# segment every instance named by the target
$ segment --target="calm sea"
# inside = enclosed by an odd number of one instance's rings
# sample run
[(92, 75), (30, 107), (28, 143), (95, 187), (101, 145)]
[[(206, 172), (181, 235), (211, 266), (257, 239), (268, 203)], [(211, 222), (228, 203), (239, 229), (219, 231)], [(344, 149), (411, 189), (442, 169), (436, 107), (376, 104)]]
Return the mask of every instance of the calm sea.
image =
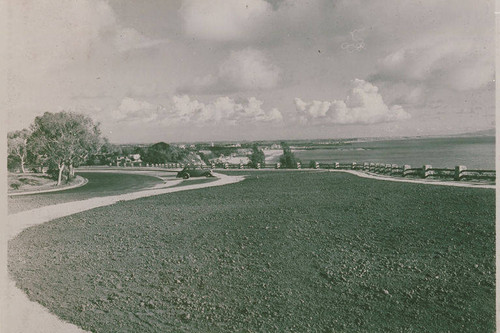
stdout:
[(356, 142), (351, 144), (330, 149), (298, 150), (294, 153), (304, 163), (312, 160), (325, 163), (341, 162), (345, 163), (356, 162), (366, 162), (400, 164), (407, 164), (417, 167), (427, 164), (442, 168), (452, 168), (458, 165), (464, 165), (471, 169), (495, 169), (495, 137), (486, 137), (439, 138), (431, 138), (409, 139), (366, 142)]

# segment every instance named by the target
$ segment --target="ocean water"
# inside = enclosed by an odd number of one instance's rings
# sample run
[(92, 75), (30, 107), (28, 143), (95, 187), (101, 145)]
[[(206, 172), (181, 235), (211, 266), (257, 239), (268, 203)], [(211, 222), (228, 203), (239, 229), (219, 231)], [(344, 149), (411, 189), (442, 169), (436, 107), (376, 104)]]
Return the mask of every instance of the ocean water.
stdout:
[(464, 165), (471, 169), (478, 169), (491, 170), (495, 169), (495, 137), (484, 137), (433, 138), (427, 138), (361, 142), (356, 142), (351, 144), (330, 149), (296, 150), (295, 155), (305, 164), (312, 160), (319, 162), (328, 163), (338, 162), (342, 163), (359, 162), (388, 163), (401, 165), (408, 164), (414, 167), (418, 167), (428, 164), (440, 168), (453, 168), (458, 165)]

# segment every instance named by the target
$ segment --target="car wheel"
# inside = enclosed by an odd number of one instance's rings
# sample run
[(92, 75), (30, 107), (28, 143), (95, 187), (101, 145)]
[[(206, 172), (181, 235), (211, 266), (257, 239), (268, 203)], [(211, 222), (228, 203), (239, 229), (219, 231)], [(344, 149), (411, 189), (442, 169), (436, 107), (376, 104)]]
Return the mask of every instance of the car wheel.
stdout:
[(183, 179), (189, 179), (190, 177), (190, 175), (186, 173), (187, 174), (183, 175)]

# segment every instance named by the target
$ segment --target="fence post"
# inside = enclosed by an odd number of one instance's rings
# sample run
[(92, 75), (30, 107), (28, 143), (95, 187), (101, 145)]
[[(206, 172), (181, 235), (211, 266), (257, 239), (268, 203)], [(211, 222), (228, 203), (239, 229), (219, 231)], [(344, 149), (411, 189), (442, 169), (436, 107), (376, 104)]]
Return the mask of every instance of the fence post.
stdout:
[(315, 162), (315, 166), (314, 167), (315, 169), (319, 169), (320, 165), (319, 166), (319, 162)]
[(422, 176), (423, 178), (427, 178), (430, 174), (430, 169), (432, 169), (432, 166), (430, 165), (424, 165), (422, 168)]
[(403, 177), (405, 177), (408, 173), (411, 168), (411, 165), (403, 165)]
[(240, 163), (239, 165), (239, 169), (243, 169), (243, 163)]
[(279, 163), (278, 161), (276, 164), (276, 168), (275, 166), (276, 169), (280, 169), (281, 165), (280, 161)]
[(356, 162), (352, 162), (351, 169), (354, 170), (355, 170), (356, 166)]
[(398, 170), (399, 166), (396, 164), (392, 164), (391, 167), (391, 174), (395, 173), (394, 172), (394, 170)]
[(454, 180), (459, 181), (461, 178), (461, 173), (466, 170), (467, 170), (467, 168), (466, 166), (458, 165), (460, 166), (456, 166), (455, 169)]
[(228, 169), (229, 167), (228, 163), (224, 163), (224, 169)]
[(301, 163), (299, 162), (297, 162), (297, 166), (296, 164), (297, 169), (301, 169)]
[(334, 162), (334, 169), (339, 169), (340, 165), (339, 162)]

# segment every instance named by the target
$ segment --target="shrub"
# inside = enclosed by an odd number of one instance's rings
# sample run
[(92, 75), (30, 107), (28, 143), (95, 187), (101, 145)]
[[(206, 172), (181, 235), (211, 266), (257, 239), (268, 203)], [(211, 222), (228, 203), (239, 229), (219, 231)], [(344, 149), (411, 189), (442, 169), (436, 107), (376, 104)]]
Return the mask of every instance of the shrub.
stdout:
[(295, 156), (288, 144), (284, 142), (281, 143), (281, 144), (283, 148), (283, 155), (281, 155), (279, 160), (281, 164), (281, 168), (296, 168), (297, 164), (297, 162), (301, 162)]

